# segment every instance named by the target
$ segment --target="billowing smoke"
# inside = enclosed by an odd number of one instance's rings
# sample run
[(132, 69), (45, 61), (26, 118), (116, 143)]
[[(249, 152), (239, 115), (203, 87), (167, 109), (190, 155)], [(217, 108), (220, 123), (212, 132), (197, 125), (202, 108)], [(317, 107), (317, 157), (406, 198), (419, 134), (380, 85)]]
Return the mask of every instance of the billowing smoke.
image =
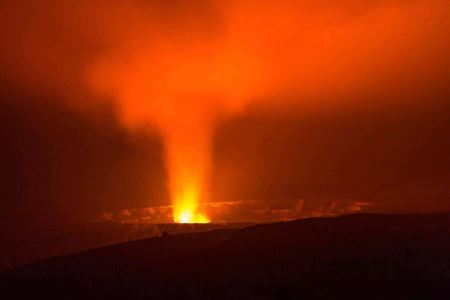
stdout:
[(127, 125), (133, 128), (148, 125), (155, 127), (161, 136), (166, 150), (166, 163), (169, 176), (169, 187), (174, 204), (174, 212), (175, 220), (181, 222), (195, 221), (200, 222), (207, 221), (207, 217), (199, 211), (199, 205), (202, 200), (207, 198), (209, 173), (211, 168), (212, 140), (216, 123), (220, 116), (239, 111), (250, 98), (256, 89), (255, 84), (258, 73), (251, 57), (246, 57), (240, 50), (229, 45), (225, 38), (210, 37), (202, 38), (201, 33), (193, 29), (186, 31), (184, 22), (175, 26), (171, 31), (162, 35), (158, 32), (159, 28), (143, 22), (142, 34), (147, 38), (129, 39), (125, 37), (112, 52), (100, 57), (89, 71), (89, 78), (93, 87), (107, 94), (118, 103), (122, 118)]
[(2, 40), (14, 43), (21, 52), (15, 54), (2, 49), (1, 56), (9, 75), (61, 93), (72, 106), (85, 107), (83, 92), (115, 103), (120, 120), (131, 130), (149, 127), (155, 129), (163, 140), (175, 221), (184, 222), (202, 222), (209, 221), (200, 204), (208, 199), (208, 180), (212, 165), (212, 141), (217, 122), (242, 112), (250, 104), (321, 109), (352, 104), (357, 97), (340, 97), (340, 95), (357, 95), (362, 91), (374, 89), (381, 85), (407, 86), (414, 83), (432, 81), (446, 71), (448, 60), (443, 57), (450, 49), (446, 35), (450, 30), (448, 19), (449, 4), (446, 0), (384, 1), (290, 1), (246, 0), (226, 1), (199, 1), (96, 1), (27, 1), (19, 5), (13, 1), (2, 6)]

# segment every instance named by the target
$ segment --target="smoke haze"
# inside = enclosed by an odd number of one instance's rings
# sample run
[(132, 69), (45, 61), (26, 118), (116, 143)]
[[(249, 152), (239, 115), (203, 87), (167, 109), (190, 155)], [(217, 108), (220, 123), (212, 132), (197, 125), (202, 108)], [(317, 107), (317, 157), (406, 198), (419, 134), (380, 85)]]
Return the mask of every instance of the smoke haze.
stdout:
[[(0, 7), (2, 46), (0, 50), (3, 125), (5, 168), (5, 199), (23, 197), (23, 201), (5, 200), (3, 210), (45, 215), (49, 212), (69, 214), (75, 210), (97, 212), (107, 209), (167, 204), (169, 198), (179, 198), (194, 186), (198, 197), (207, 200), (302, 198), (313, 202), (329, 197), (352, 201), (370, 201), (387, 211), (448, 210), (450, 173), (448, 160), (449, 98), (449, 2), (445, 1), (304, 1), (179, 1), (3, 1)], [(42, 213), (34, 210), (49, 202)]]

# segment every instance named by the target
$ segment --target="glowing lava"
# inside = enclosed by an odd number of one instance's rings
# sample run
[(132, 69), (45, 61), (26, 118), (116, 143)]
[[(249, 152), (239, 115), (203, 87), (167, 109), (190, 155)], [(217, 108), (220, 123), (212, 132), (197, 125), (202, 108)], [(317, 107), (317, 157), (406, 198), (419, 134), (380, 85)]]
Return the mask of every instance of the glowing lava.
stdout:
[(198, 193), (194, 188), (189, 188), (182, 193), (175, 201), (174, 210), (174, 221), (177, 223), (209, 223), (211, 220), (199, 211), (199, 198)]
[(210, 219), (206, 216), (206, 212), (201, 210), (200, 204), (207, 202), (207, 184), (211, 166), (211, 142), (210, 131), (206, 128), (211, 128), (204, 117), (196, 117), (192, 112), (179, 119), (174, 119), (171, 123), (177, 126), (174, 128), (168, 127), (165, 140), (167, 169), (169, 170), (169, 190), (171, 195), (173, 206), (173, 216), (174, 222), (181, 223), (209, 223)]

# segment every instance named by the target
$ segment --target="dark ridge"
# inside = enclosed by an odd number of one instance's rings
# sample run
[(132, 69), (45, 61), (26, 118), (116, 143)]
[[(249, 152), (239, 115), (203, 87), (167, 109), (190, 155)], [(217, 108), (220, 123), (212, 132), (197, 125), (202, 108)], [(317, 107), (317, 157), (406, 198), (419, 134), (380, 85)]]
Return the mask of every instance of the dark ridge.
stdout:
[(71, 255), (57, 257), (27, 265), (4, 273), (0, 277), (0, 286), (3, 294), (15, 299), (38, 297), (64, 299), (291, 299), (450, 299), (450, 213), (435, 214), (406, 214), (402, 215), (358, 214), (329, 218), (315, 218), (259, 225), (240, 229), (215, 230), (207, 232), (170, 235), (134, 241), (90, 250)]

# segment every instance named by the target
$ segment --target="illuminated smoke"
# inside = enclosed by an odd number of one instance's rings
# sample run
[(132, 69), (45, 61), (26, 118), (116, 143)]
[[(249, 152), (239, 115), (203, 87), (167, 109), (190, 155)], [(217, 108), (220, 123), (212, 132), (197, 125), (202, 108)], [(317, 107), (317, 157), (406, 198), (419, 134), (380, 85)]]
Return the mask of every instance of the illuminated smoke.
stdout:
[(148, 124), (157, 128), (163, 140), (166, 151), (166, 164), (169, 176), (169, 188), (174, 205), (174, 221), (179, 222), (209, 222), (208, 217), (200, 209), (200, 203), (207, 200), (209, 172), (211, 168), (212, 140), (216, 123), (219, 116), (238, 111), (246, 100), (250, 99), (245, 93), (251, 88), (256, 74), (252, 74), (255, 70), (250, 67), (251, 60), (244, 61), (243, 58), (220, 47), (212, 47), (208, 43), (204, 46), (194, 43), (156, 49), (143, 44), (137, 52), (131, 52), (128, 56), (122, 52), (114, 53), (117, 57), (105, 57), (91, 70), (90, 77), (95, 86), (107, 91), (111, 91), (121, 110), (123, 120), (131, 127), (137, 127)]
[[(169, 175), (168, 185), (174, 206), (174, 217), (177, 222), (208, 222), (207, 212), (201, 210), (201, 201), (209, 201), (208, 180), (212, 167), (212, 139), (219, 120), (241, 112), (251, 102), (261, 105), (282, 106), (294, 104), (302, 109), (310, 107), (321, 109), (346, 104), (359, 97), (340, 97), (340, 95), (355, 95), (378, 85), (409, 86), (425, 73), (430, 82), (444, 71), (449, 62), (441, 58), (449, 50), (446, 33), (450, 29), (448, 21), (449, 2), (444, 0), (390, 1), (313, 1), (281, 1), (255, 0), (223, 1), (185, 1), (167, 4), (162, 1), (74, 1), (27, 2), (28, 10), (12, 1), (2, 9), (2, 39), (12, 40), (25, 36), (24, 54), (1, 52), (1, 62), (15, 76), (45, 87), (59, 91), (78, 106), (87, 105), (74, 96), (80, 85), (75, 74), (80, 73), (90, 92), (111, 99), (116, 105), (121, 119), (131, 130), (149, 126), (157, 130), (164, 143), (167, 170)], [(94, 48), (85, 51), (87, 57), (77, 57), (77, 48)], [(13, 24), (25, 18), (32, 25)], [(30, 16), (25, 12), (37, 12)]]

